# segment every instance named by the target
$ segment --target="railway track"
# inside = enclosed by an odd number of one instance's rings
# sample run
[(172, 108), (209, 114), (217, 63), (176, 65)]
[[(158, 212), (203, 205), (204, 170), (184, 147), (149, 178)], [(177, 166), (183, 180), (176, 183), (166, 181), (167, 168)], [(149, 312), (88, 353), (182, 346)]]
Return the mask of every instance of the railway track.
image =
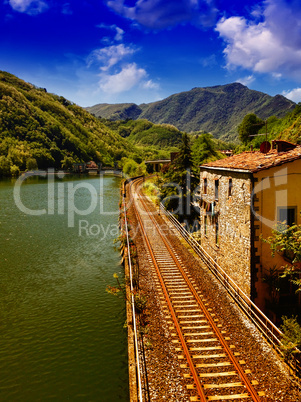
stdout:
[(181, 363), (180, 366), (186, 379), (191, 401), (261, 401), (264, 393), (260, 391), (258, 382), (252, 379), (252, 373), (245, 368), (246, 363), (240, 355), (235, 350), (235, 346), (231, 344), (231, 338), (227, 336), (205, 296), (201, 294), (193, 279), (189, 274), (176, 251), (168, 241), (161, 229), (153, 213), (150, 213), (145, 198), (137, 189), (143, 179), (133, 182), (132, 189), (132, 198), (133, 204), (145, 243), (150, 264), (153, 268), (164, 297), (165, 312), (172, 335), (171, 341)]

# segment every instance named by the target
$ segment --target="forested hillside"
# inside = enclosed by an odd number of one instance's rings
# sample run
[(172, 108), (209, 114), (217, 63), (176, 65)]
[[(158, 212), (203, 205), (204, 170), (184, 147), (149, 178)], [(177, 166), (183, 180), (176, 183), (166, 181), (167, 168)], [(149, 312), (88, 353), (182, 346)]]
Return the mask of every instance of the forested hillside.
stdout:
[[(273, 138), (285, 140), (295, 143), (301, 143), (301, 104), (298, 104), (293, 111), (289, 113), (282, 119), (278, 119), (274, 116), (268, 119), (267, 124), (267, 130)], [(260, 132), (264, 132), (263, 128)]]
[(169, 149), (172, 147), (177, 147), (180, 145), (182, 136), (183, 133), (173, 126), (165, 124), (154, 124), (145, 119), (133, 120), (121, 120), (113, 122), (106, 119), (101, 119), (104, 123), (119, 133), (123, 137), (128, 139), (131, 143), (141, 147), (151, 147), (153, 146), (159, 149)]
[(18, 173), (19, 170), (36, 167), (43, 169), (48, 167), (61, 168), (67, 168), (75, 162), (85, 162), (92, 160), (109, 164), (124, 157), (140, 158), (139, 151), (117, 133), (109, 128), (85, 110), (62, 97), (49, 93), (43, 88), (38, 88), (6, 72), (0, 72), (0, 174)]
[(298, 104), (292, 111), (282, 118), (278, 118), (274, 116), (271, 116), (264, 121), (254, 114), (249, 114), (245, 116), (238, 129), (240, 139), (244, 145), (242, 145), (236, 148), (236, 152), (241, 152), (250, 149), (251, 145), (255, 149), (259, 149), (262, 142), (266, 140), (271, 141), (280, 139), (294, 143), (299, 144), (301, 143), (301, 104)]
[(213, 134), (215, 138), (219, 138), (230, 141), (238, 141), (237, 128), (240, 123), (246, 114), (251, 113), (257, 114), (261, 119), (265, 119), (272, 115), (278, 118), (285, 116), (287, 112), (293, 110), (295, 103), (278, 94), (273, 97), (262, 92), (251, 90), (239, 83), (232, 84), (202, 88), (195, 88), (189, 91), (176, 94), (160, 101), (147, 104), (143, 104), (138, 106), (134, 104), (123, 104), (115, 105), (101, 104), (87, 108), (91, 113), (114, 120), (118, 120), (127, 118), (134, 119), (146, 119), (154, 123), (159, 124), (165, 123), (173, 125), (179, 129), (187, 132), (200, 131), (209, 132)]
[[(92, 160), (106, 164), (119, 162), (121, 168), (128, 164), (132, 173), (138, 166), (141, 172), (146, 171), (142, 160), (169, 158), (170, 152), (178, 150), (183, 133), (171, 124), (155, 124), (145, 119), (120, 119), (113, 121), (93, 116), (86, 110), (60, 96), (48, 93), (45, 88), (39, 88), (8, 73), (0, 71), (0, 176), (15, 174), (27, 169), (44, 169), (50, 167), (68, 169), (76, 162), (85, 162)], [(227, 86), (208, 88), (203, 91), (195, 88), (196, 93), (204, 92), (201, 103), (205, 102), (217, 125), (227, 126), (226, 119), (228, 115), (228, 124), (234, 118), (231, 114), (233, 102), (237, 104), (237, 98), (240, 93), (240, 111), (247, 110), (247, 103), (255, 105), (255, 110), (265, 110), (269, 135), (269, 139), (280, 138), (295, 142), (300, 142), (301, 126), (301, 105), (296, 105), (282, 97), (272, 97), (252, 90), (253, 98), (249, 98), (250, 90), (240, 84), (232, 84)], [(197, 130), (191, 133), (194, 157), (196, 165), (212, 158), (221, 157), (217, 149), (225, 149), (228, 145), (214, 139), (201, 131)], [(189, 114), (193, 122), (193, 101), (189, 97), (175, 95), (164, 107), (170, 107), (168, 114), (177, 116), (178, 120), (188, 119)], [(145, 106), (141, 110), (144, 115), (149, 106), (160, 115), (162, 111), (162, 104), (154, 103)], [(223, 115), (214, 110), (213, 106), (219, 96), (223, 101)], [(126, 110), (134, 114), (139, 110), (132, 104), (126, 104)], [(262, 137), (257, 137), (252, 141), (255, 146), (262, 142)], [(239, 112), (235, 116), (238, 127), (245, 115), (238, 121)], [(115, 107), (116, 116), (125, 116)], [(191, 90), (189, 96), (193, 95), (194, 90)], [(276, 107), (278, 115), (274, 113)], [(261, 131), (266, 131), (264, 126)]]

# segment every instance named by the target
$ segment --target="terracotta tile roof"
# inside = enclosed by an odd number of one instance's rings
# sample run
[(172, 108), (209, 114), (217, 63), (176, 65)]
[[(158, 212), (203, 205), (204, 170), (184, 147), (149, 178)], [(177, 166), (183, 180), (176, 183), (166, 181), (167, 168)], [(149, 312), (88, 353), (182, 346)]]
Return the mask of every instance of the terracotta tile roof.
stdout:
[(234, 170), (245, 170), (253, 173), (279, 165), (296, 160), (301, 158), (301, 146), (296, 146), (296, 148), (292, 150), (285, 152), (278, 152), (275, 148), (266, 154), (259, 152), (244, 152), (240, 154), (234, 155), (230, 157), (205, 164), (201, 165), (201, 167), (207, 167), (227, 169)]

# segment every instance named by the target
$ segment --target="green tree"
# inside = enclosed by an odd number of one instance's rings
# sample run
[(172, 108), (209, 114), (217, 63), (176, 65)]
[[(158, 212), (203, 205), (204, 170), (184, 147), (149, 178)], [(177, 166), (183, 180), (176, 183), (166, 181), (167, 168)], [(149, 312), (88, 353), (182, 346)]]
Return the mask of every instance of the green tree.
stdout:
[(136, 170), (137, 172), (138, 165), (135, 161), (131, 159), (127, 159), (123, 167), (123, 173), (130, 177), (134, 177), (136, 174)]
[(215, 144), (213, 140), (213, 136), (211, 134), (205, 133), (200, 135), (197, 138), (194, 142), (192, 146), (192, 155), (194, 163), (195, 166), (199, 166), (200, 164), (205, 163), (211, 159), (215, 158), (218, 156), (216, 151), (215, 148)]
[(29, 170), (37, 170), (38, 168), (37, 160), (34, 158), (29, 158), (28, 160), (27, 158), (26, 165), (26, 169)]
[(0, 156), (0, 177), (3, 176), (10, 176), (11, 172), (11, 168), (12, 164), (10, 159), (4, 156)]
[(290, 226), (280, 223), (276, 228), (272, 230), (272, 235), (265, 239), (262, 240), (270, 245), (273, 257), (276, 253), (287, 256), (291, 260), (291, 264), (285, 264), (281, 267), (282, 271), (281, 277), (288, 277), (292, 283), (297, 287), (297, 291), (301, 291), (300, 267), (301, 263), (301, 225), (294, 224)]
[(176, 210), (180, 219), (185, 219), (191, 217), (191, 195), (193, 191), (198, 184), (199, 180), (198, 175), (194, 173), (192, 155), (190, 140), (187, 134), (185, 132), (182, 137), (182, 141), (178, 156), (171, 164), (164, 178), (164, 181), (161, 186), (161, 198), (166, 208), (174, 211)]
[(11, 175), (14, 176), (18, 176), (20, 174), (20, 170), (18, 166), (14, 165), (12, 165), (10, 169)]
[(248, 144), (252, 139), (251, 135), (255, 135), (259, 132), (260, 128), (264, 126), (265, 122), (261, 119), (257, 117), (254, 113), (251, 113), (246, 115), (238, 127), (238, 130), (239, 138), (243, 144)]
[(74, 159), (71, 157), (66, 155), (62, 161), (61, 160), (61, 165), (63, 169), (67, 170), (71, 170), (73, 168), (73, 164), (75, 163)]
[(177, 168), (181, 170), (185, 170), (192, 167), (192, 154), (190, 140), (187, 134), (185, 132), (182, 136), (182, 140), (178, 155), (175, 161), (175, 164)]
[(301, 345), (301, 326), (297, 321), (297, 317), (293, 317), (289, 318), (286, 316), (282, 316), (283, 324), (281, 328), (283, 333), (281, 349), (284, 355), (285, 361), (290, 361), (294, 354), (298, 353), (298, 348), (300, 351)]

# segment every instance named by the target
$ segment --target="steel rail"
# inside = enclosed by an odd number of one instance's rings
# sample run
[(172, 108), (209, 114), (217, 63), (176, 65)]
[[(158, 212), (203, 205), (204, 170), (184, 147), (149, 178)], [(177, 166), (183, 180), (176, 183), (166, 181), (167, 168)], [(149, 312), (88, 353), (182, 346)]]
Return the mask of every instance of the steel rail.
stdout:
[(137, 209), (135, 203), (134, 204), (135, 212), (140, 225), (141, 230), (143, 234), (143, 236), (148, 248), (155, 268), (167, 303), (175, 326), (177, 332), (182, 346), (191, 372), (200, 398), (200, 402), (206, 402), (207, 399), (200, 381), (198, 374), (194, 365), (179, 324), (173, 307), (167, 290), (154, 254), (152, 247), (148, 239), (144, 226), (143, 222)]
[(126, 208), (125, 196), (123, 199), (124, 203), (124, 212), (125, 226), (127, 242), (128, 255), (129, 269), (130, 282), (131, 300), (133, 323), (134, 337), (136, 357), (137, 372), (138, 382), (138, 390), (139, 402), (143, 402), (142, 386), (140, 368), (140, 364), (138, 344), (138, 339), (136, 323), (135, 306), (134, 292), (132, 272), (131, 255), (130, 251), (129, 236), (128, 225), (127, 221)]
[[(160, 203), (160, 211), (162, 211), (173, 225), (203, 261), (225, 288), (236, 303), (250, 320), (255, 325), (262, 335), (276, 350), (279, 354), (283, 356), (283, 353), (281, 349), (283, 336), (283, 332), (278, 328), (238, 286), (221, 267), (203, 248), (169, 211), (167, 211), (162, 203)], [(295, 373), (301, 373), (301, 353), (299, 349), (294, 348), (295, 353), (292, 357), (292, 361), (286, 362)]]
[[(160, 236), (169, 252), (170, 255), (174, 261), (191, 291), (204, 313), (206, 317), (220, 341), (228, 356), (236, 370), (241, 379), (246, 386), (247, 390), (251, 396), (254, 402), (261, 402), (258, 394), (252, 385), (241, 366), (233, 354), (230, 348), (225, 340), (223, 336), (217, 327), (214, 321), (194, 287), (190, 281), (178, 260), (173, 250), (166, 239), (160, 232), (160, 228), (156, 220), (149, 213), (149, 216), (156, 228)], [(145, 201), (141, 197), (141, 201), (144, 205), (145, 210), (148, 210)]]
[(229, 276), (197, 242), (187, 230), (181, 226), (179, 222), (170, 212), (166, 210), (162, 203), (160, 205), (160, 209), (172, 223), (179, 232), (202, 259), (206, 263), (209, 268), (227, 289), (233, 298), (240, 307), (251, 320), (260, 330), (267, 340), (271, 342), (275, 348), (279, 348), (283, 334), (263, 313), (248, 297)]

